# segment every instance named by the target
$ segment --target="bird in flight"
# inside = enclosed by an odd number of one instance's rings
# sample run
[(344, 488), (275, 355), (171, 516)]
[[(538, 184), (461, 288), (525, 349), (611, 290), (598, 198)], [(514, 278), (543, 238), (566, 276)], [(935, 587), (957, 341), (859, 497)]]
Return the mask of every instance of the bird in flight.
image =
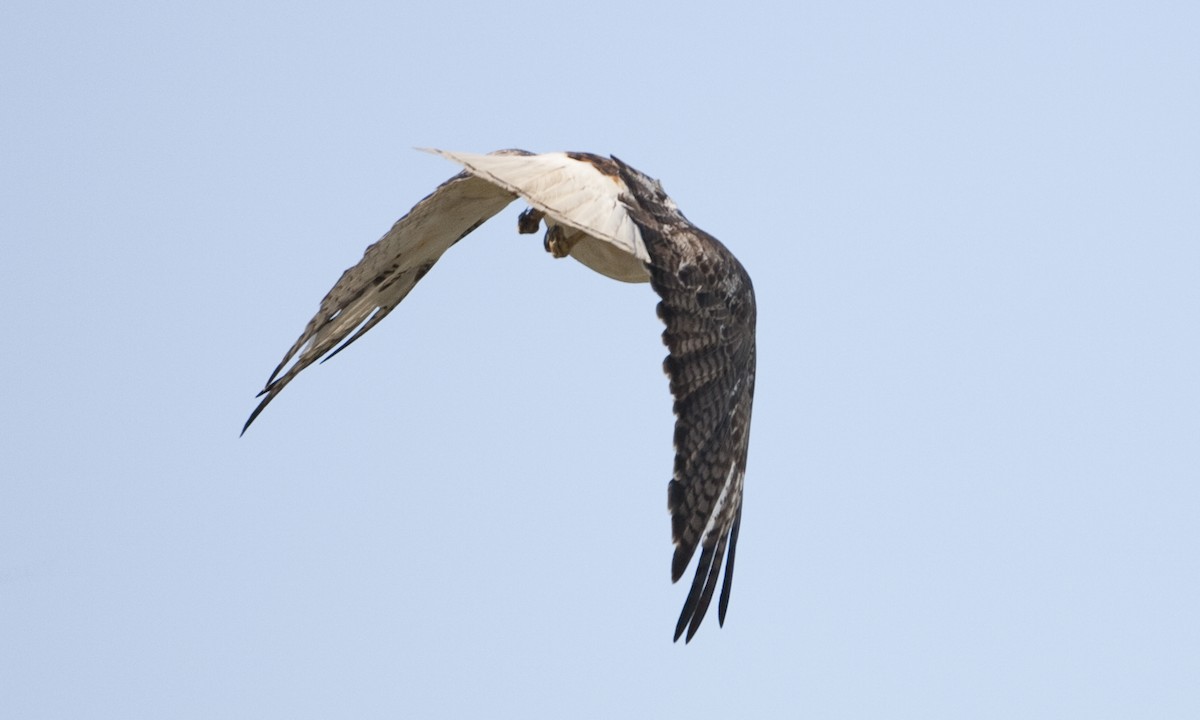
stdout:
[(518, 218), (519, 233), (535, 233), (545, 221), (544, 248), (556, 258), (572, 257), (605, 276), (629, 283), (648, 282), (661, 299), (656, 309), (666, 328), (662, 336), (669, 353), (663, 364), (675, 402), (674, 469), (667, 491), (673, 538), (672, 582), (679, 581), (699, 547), (696, 573), (673, 635), (690, 641), (707, 612), (725, 562), (718, 617), (723, 626), (729, 599), (741, 513), (755, 376), (755, 299), (750, 278), (734, 255), (715, 238), (690, 223), (656, 181), (616, 158), (575, 152), (535, 154), (520, 150), (502, 150), (485, 155), (431, 150), (465, 169), (439, 186), (370, 247), (358, 264), (346, 270), (321, 302), (317, 312), (271, 374), (242, 432), (302, 370), (341, 351), (389, 315), (447, 250), (518, 197), (530, 205)]

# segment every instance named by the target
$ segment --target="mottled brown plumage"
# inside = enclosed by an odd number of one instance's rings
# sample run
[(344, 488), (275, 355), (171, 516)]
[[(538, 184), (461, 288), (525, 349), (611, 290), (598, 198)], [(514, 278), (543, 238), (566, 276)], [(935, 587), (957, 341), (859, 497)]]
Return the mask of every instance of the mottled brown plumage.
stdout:
[(655, 181), (617, 159), (583, 153), (532, 154), (516, 149), (484, 156), (436, 151), (467, 168), (421, 201), (343, 275), (324, 298), (317, 313), (271, 375), (242, 433), (297, 374), (319, 359), (328, 359), (373, 327), (400, 302), (446, 250), (520, 195), (532, 206), (519, 218), (519, 232), (535, 232), (543, 219), (547, 222), (546, 247), (557, 257), (568, 254), (608, 277), (630, 282), (648, 281), (661, 299), (657, 313), (666, 325), (662, 338), (670, 353), (663, 363), (675, 401), (675, 464), (667, 495), (675, 547), (671, 579), (678, 582), (699, 547), (696, 574), (674, 633), (690, 640), (704, 618), (724, 567), (724, 578), (719, 603), (719, 620), (723, 625), (728, 605), (740, 521), (755, 375), (755, 302), (751, 280), (739, 262), (719, 241), (690, 223)]
[(699, 545), (702, 549), (694, 581), (676, 627), (676, 640), (686, 629), (690, 641), (708, 609), (727, 548), (724, 580), (718, 608), (719, 623), (723, 624), (728, 605), (741, 511), (742, 489), (746, 467), (756, 362), (755, 328), (756, 308), (751, 280), (738, 260), (717, 240), (687, 221), (655, 181), (622, 163), (622, 177), (631, 190), (630, 214), (640, 229), (650, 257), (651, 285), (661, 298), (657, 313), (666, 325), (663, 340), (671, 352), (663, 362), (674, 398), (676, 453), (674, 475), (668, 486), (668, 502), (676, 548), (672, 565), (672, 580), (679, 581)]

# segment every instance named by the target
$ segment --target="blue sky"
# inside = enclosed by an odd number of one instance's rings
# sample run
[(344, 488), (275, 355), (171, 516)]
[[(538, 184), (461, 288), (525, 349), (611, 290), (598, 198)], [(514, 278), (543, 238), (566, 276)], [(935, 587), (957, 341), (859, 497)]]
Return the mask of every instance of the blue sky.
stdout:
[[(0, 715), (25, 718), (634, 717), (1197, 717), (1200, 658), (1200, 211), (1200, 12), (1193, 3), (791, 3), (679, 8), (621, 1), (572, 10), (559, 3), (481, 3), (453, 8), (230, 3), (191, 5), (15, 2), (0, 21), (0, 289), (10, 330), (0, 361)], [(239, 440), (256, 392), (343, 269), (454, 167), (412, 146), (484, 151), (507, 147), (613, 153), (660, 180), (692, 220), (726, 242), (753, 275), (759, 303), (759, 373), (736, 583), (724, 629), (710, 616), (690, 646), (669, 642), (687, 587), (669, 583), (670, 534), (665, 506), (673, 422), (651, 289), (615, 283), (543, 252), (540, 239), (515, 234), (516, 204), (451, 251), (389, 319), (338, 359), (304, 373)]]

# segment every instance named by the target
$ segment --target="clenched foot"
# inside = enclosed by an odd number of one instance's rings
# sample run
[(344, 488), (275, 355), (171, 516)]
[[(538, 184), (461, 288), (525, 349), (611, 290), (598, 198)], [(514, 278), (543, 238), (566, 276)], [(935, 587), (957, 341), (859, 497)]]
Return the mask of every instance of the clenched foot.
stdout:
[(544, 212), (529, 207), (518, 216), (518, 232), (522, 234), (531, 234), (537, 232), (541, 221), (544, 216)]
[(578, 231), (557, 224), (548, 228), (544, 240), (544, 248), (556, 258), (563, 258), (569, 255), (570, 251), (582, 238), (583, 234)]

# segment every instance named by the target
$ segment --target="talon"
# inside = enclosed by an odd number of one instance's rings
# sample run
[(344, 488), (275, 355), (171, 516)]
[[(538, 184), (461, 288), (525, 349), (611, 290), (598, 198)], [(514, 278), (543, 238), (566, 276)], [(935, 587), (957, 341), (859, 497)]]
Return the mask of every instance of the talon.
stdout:
[(560, 225), (553, 225), (547, 229), (544, 239), (544, 248), (556, 258), (563, 258), (569, 255), (572, 248), (581, 238), (581, 234), (577, 232), (572, 232)]
[(541, 221), (544, 216), (544, 212), (529, 207), (518, 216), (518, 232), (521, 234), (531, 234), (537, 232)]

